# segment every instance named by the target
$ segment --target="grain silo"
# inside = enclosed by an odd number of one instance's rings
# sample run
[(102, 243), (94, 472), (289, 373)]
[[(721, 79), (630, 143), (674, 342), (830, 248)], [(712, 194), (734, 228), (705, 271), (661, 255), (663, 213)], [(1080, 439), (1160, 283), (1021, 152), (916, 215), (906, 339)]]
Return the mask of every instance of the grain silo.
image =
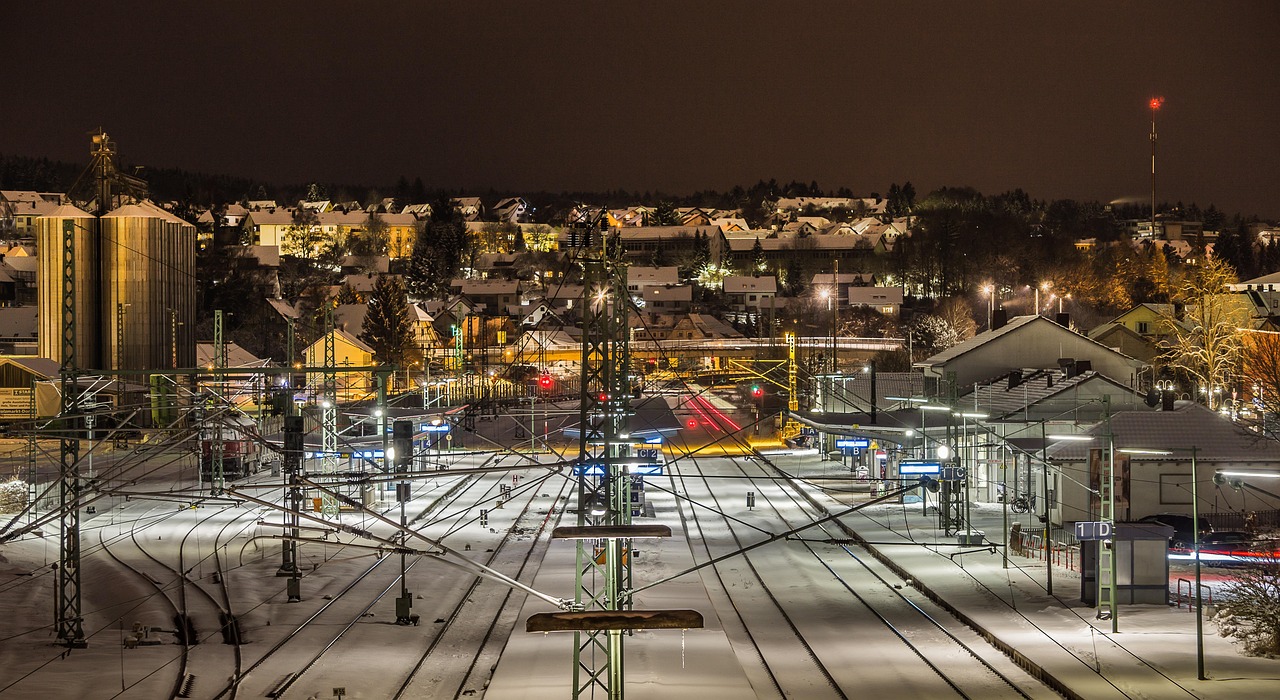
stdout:
[(100, 302), (101, 296), (98, 244), (100, 221), (91, 214), (71, 205), (63, 205), (36, 220), (39, 264), (38, 281), (39, 354), (63, 364), (64, 286), (64, 232), (70, 233), (73, 254), (71, 262), (73, 272), (75, 347), (72, 365), (76, 368), (100, 368), (101, 346)]
[(195, 227), (149, 202), (123, 205), (100, 218), (101, 293), (98, 297), (103, 335), (101, 360), (104, 367), (130, 370), (188, 368), (195, 366), (194, 320), (196, 300)]

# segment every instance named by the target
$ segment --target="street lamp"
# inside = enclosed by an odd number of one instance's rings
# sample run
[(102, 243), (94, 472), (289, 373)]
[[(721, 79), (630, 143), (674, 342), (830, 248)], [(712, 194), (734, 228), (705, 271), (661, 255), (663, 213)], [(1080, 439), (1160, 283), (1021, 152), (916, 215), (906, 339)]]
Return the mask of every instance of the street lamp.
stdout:
[(991, 330), (994, 305), (994, 285), (987, 285), (982, 288), (983, 293), (987, 296), (988, 301), (987, 306), (988, 315), (987, 316), (987, 330)]
[(1193, 552), (1195, 576), (1196, 636), (1197, 675), (1198, 680), (1206, 680), (1203, 643), (1203, 625), (1201, 581), (1200, 532), (1198, 497), (1197, 446), (1192, 446), (1188, 448), (1169, 448), (1156, 450), (1121, 448), (1117, 448), (1121, 453), (1162, 456), (1170, 456), (1176, 451), (1184, 452), (1189, 451), (1191, 456), (1191, 487), (1192, 509)]

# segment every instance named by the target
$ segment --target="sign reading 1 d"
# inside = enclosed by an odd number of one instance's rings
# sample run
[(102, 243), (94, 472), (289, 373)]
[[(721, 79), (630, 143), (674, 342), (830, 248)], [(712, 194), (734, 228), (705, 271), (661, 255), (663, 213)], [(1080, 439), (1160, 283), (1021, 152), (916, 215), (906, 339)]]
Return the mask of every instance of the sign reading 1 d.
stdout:
[(1106, 540), (1112, 538), (1113, 528), (1113, 523), (1106, 521), (1081, 521), (1075, 523), (1075, 533), (1077, 540), (1083, 541), (1094, 540)]

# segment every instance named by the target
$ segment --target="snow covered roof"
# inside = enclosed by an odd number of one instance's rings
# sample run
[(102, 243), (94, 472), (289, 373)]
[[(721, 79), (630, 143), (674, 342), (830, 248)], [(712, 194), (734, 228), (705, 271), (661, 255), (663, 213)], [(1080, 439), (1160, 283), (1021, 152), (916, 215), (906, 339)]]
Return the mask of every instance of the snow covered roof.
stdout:
[(1164, 450), (1174, 454), (1130, 454), (1131, 460), (1184, 461), (1189, 459), (1191, 449), (1195, 448), (1199, 459), (1209, 462), (1225, 461), (1242, 462), (1280, 462), (1280, 444), (1244, 429), (1219, 414), (1200, 405), (1182, 401), (1174, 411), (1122, 411), (1090, 428), (1086, 434), (1096, 436), (1093, 442), (1057, 442), (1048, 448), (1048, 455), (1055, 460), (1072, 461), (1088, 460), (1090, 449), (1108, 445), (1108, 431), (1117, 448)]

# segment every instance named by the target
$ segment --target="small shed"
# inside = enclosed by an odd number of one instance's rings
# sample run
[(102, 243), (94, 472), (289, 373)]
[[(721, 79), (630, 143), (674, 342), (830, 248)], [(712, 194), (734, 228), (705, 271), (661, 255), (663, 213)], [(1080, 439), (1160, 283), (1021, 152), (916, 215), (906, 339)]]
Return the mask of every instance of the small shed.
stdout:
[[(1168, 553), (1169, 540), (1174, 533), (1174, 528), (1156, 523), (1117, 522), (1115, 526), (1115, 536), (1110, 542), (1116, 549), (1116, 589), (1115, 598), (1118, 604), (1147, 604), (1166, 605), (1168, 601), (1169, 574)], [(1099, 574), (1101, 548), (1099, 540), (1081, 542), (1082, 570), (1080, 600), (1089, 605), (1096, 605), (1099, 598), (1099, 588), (1102, 582)]]

